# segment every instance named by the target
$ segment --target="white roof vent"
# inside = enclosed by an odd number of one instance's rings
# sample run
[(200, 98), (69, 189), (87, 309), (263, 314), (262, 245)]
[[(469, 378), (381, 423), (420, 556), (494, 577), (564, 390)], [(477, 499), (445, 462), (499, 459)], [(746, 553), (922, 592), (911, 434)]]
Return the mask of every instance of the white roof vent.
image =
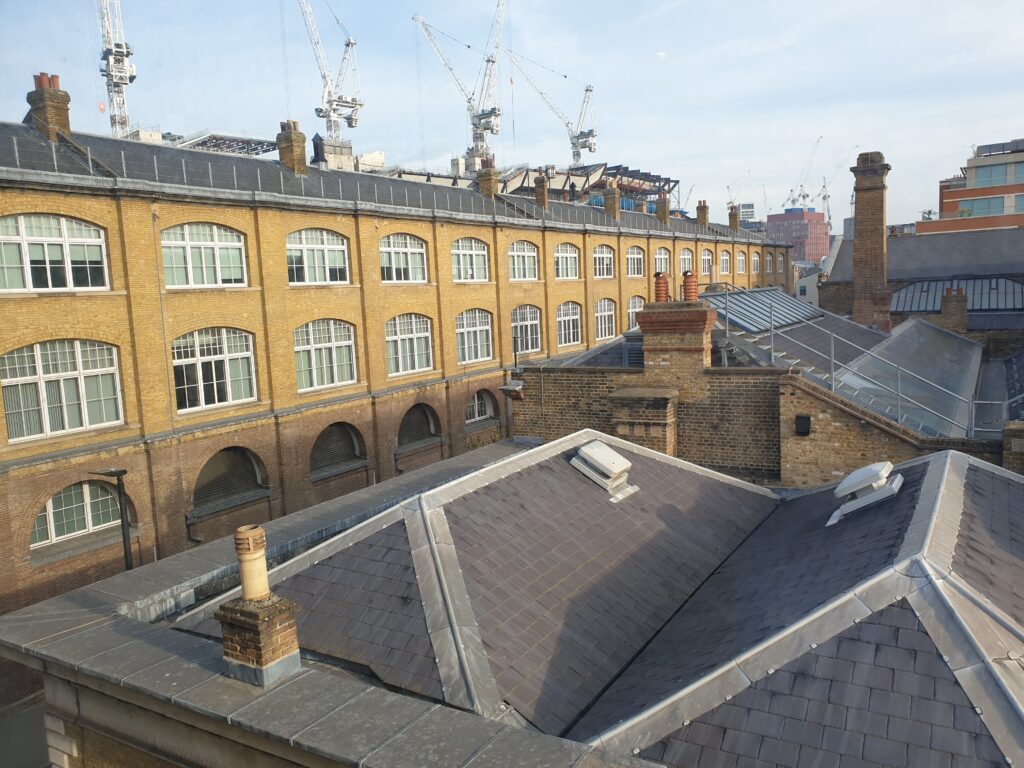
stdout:
[(571, 465), (613, 495), (611, 501), (618, 501), (636, 491), (638, 487), (627, 485), (628, 472), (632, 466), (631, 462), (601, 441), (595, 440), (580, 447), (576, 455), (571, 460)]
[(834, 490), (834, 495), (838, 498), (845, 499), (844, 503), (833, 513), (825, 526), (832, 526), (854, 511), (895, 495), (903, 484), (903, 475), (890, 476), (894, 467), (891, 462), (883, 461), (862, 467), (849, 474)]

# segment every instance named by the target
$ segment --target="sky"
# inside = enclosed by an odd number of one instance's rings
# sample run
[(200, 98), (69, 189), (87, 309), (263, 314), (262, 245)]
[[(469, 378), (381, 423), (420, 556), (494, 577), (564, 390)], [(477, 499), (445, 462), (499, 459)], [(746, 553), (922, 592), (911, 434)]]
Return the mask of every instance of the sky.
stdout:
[[(546, 66), (526, 65), (535, 81), (575, 121), (586, 83), (594, 86), (599, 150), (583, 160), (621, 164), (679, 180), (677, 203), (692, 211), (698, 199), (708, 199), (713, 220), (725, 222), (727, 201), (754, 202), (758, 217), (780, 210), (801, 181), (820, 210), (823, 181), (829, 188), (834, 232), (848, 213), (856, 153), (881, 150), (892, 167), (889, 177), (888, 222), (911, 222), (938, 205), (938, 180), (959, 172), (974, 146), (1024, 137), (1024, 2), (929, 0), (711, 1), (673, 0), (565, 2), (561, 0), (507, 0), (504, 42), (508, 48)], [(126, 91), (131, 123), (186, 135), (205, 129), (273, 139), (283, 119), (297, 119), (308, 137), (325, 128), (312, 111), (320, 102), (321, 79), (296, 0), (121, 0), (126, 39), (134, 48), (138, 78)], [(341, 62), (344, 38), (332, 10), (356, 39), (363, 107), (357, 129), (342, 129), (357, 153), (383, 150), (387, 165), (442, 170), (470, 143), (465, 102), (411, 17), (417, 14), (456, 39), (483, 49), (494, 13), (495, 0), (311, 0), (332, 70)], [(107, 97), (99, 66), (100, 33), (93, 0), (0, 0), (0, 22), (9, 32), (0, 51), (0, 120), (17, 121), (24, 117), (33, 72), (57, 73), (72, 97), (72, 128), (80, 131), (109, 134), (109, 118), (97, 108)], [(570, 157), (566, 128), (504, 57), (498, 62), (503, 120), (501, 135), (491, 137), (498, 165), (567, 165)], [(442, 36), (441, 42), (465, 81), (475, 82), (480, 55)]]

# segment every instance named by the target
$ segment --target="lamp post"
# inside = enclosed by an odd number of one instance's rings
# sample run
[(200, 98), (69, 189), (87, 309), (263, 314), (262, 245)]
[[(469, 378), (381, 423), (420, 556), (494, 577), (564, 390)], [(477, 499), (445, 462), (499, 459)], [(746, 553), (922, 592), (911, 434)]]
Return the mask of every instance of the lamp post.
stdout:
[(128, 470), (124, 469), (111, 468), (104, 471), (90, 472), (90, 474), (116, 479), (116, 484), (124, 555), (126, 570), (133, 570), (133, 564), (130, 539), (129, 523), (124, 480)]

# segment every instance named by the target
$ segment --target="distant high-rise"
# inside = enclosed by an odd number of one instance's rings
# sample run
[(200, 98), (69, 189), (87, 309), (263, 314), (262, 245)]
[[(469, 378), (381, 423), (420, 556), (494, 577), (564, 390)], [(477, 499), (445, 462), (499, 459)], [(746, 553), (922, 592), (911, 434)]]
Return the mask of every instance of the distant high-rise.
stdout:
[(788, 208), (782, 214), (768, 214), (765, 234), (770, 238), (794, 245), (793, 260), (819, 264), (829, 251), (829, 226), (824, 213), (811, 208)]
[(754, 203), (739, 203), (740, 222), (754, 221), (756, 219)]

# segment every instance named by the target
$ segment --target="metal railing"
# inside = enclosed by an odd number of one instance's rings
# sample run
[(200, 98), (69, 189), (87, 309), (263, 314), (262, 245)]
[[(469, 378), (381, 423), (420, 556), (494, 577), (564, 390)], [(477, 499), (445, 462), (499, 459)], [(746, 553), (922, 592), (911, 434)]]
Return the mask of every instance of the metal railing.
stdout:
[[(887, 409), (882, 410), (874, 405), (874, 396), (860, 397), (860, 388), (839, 380), (843, 370), (849, 371), (852, 375), (894, 396), (895, 400), (895, 421), (902, 425), (911, 420), (917, 423), (916, 432), (928, 426), (920, 420), (911, 418), (908, 405), (918, 408), (959, 429), (963, 429), (966, 437), (976, 437), (980, 433), (1002, 434), (1002, 423), (1006, 418), (1008, 404), (1003, 401), (978, 400), (967, 398), (846, 339), (838, 336), (840, 342), (859, 352), (858, 361), (868, 356), (891, 368), (895, 376), (895, 388), (864, 373), (836, 359), (835, 350), (837, 334), (817, 325), (821, 331), (829, 335), (828, 372), (823, 374), (831, 391), (836, 392), (843, 387), (853, 391), (849, 394), (840, 390), (839, 393), (890, 419), (892, 415)], [(951, 416), (944, 414), (906, 394), (903, 390), (904, 377), (915, 379), (962, 404), (967, 407), (967, 418), (965, 424)], [(769, 323), (768, 351), (770, 365), (774, 366), (777, 356), (785, 357), (785, 352), (776, 352), (775, 336), (779, 335), (790, 343), (808, 350), (817, 357), (825, 357), (824, 353), (776, 328), (774, 320), (774, 302), (766, 301), (768, 305)], [(977, 406), (1000, 406), (1000, 420), (998, 428), (977, 426)], [(726, 342), (730, 339), (728, 311), (728, 302), (726, 301), (724, 326)], [(801, 367), (801, 375), (813, 380), (822, 378)]]

